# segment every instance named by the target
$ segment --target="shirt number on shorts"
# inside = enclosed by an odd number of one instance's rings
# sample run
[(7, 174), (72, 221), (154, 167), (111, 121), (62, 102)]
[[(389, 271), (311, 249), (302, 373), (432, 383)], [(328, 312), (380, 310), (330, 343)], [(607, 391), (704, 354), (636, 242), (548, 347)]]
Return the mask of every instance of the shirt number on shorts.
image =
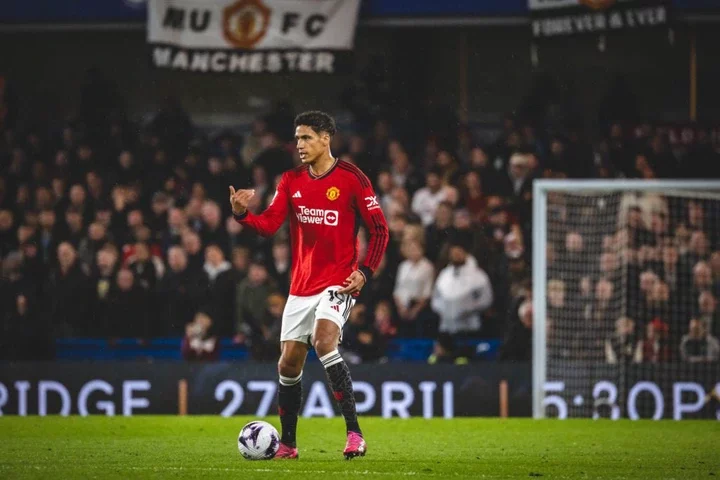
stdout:
[(339, 294), (334, 290), (329, 290), (328, 292), (330, 296), (330, 302), (335, 302), (338, 304), (336, 305), (341, 305), (345, 300), (345, 295), (343, 294)]

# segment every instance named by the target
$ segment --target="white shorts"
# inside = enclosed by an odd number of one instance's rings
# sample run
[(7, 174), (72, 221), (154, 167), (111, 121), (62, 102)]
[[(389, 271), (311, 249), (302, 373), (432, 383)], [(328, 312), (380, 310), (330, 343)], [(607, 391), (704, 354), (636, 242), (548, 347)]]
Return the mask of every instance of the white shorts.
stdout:
[(308, 296), (301, 296), (289, 295), (283, 314), (280, 341), (296, 341), (310, 344), (315, 325), (316, 319), (326, 319), (335, 323), (340, 328), (341, 336), (343, 327), (355, 302), (355, 298), (350, 295), (336, 293), (340, 286), (330, 286), (319, 294)]

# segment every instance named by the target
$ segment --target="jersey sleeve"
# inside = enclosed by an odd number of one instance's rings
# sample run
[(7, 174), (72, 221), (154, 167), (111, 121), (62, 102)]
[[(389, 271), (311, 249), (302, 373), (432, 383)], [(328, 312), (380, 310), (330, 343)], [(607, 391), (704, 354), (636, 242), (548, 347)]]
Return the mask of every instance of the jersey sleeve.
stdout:
[(289, 210), (288, 183), (288, 176), (286, 172), (282, 177), (274, 196), (269, 206), (260, 215), (255, 215), (248, 211), (241, 215), (234, 215), (236, 221), (255, 230), (259, 235), (267, 237), (273, 235), (285, 221)]
[(365, 275), (367, 280), (378, 267), (385, 252), (389, 238), (389, 233), (387, 223), (377, 197), (371, 183), (365, 174), (359, 171), (356, 176), (355, 195), (355, 202), (356, 208), (363, 221), (369, 234), (367, 252), (363, 264), (359, 270)]

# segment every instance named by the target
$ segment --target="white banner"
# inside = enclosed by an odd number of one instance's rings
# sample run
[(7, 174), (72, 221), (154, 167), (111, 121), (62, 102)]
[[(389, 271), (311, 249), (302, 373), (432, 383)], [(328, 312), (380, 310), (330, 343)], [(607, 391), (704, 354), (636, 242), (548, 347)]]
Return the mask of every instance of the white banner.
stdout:
[(152, 46), (152, 61), (156, 67), (202, 72), (248, 73), (302, 72), (334, 73), (337, 69), (336, 58), (340, 51), (350, 51), (353, 47), (360, 0), (149, 0), (147, 40)]
[(669, 0), (528, 0), (528, 5), (531, 15), (531, 25), (534, 38), (557, 37), (578, 34), (603, 34), (614, 31), (645, 28), (662, 26), (669, 23)]

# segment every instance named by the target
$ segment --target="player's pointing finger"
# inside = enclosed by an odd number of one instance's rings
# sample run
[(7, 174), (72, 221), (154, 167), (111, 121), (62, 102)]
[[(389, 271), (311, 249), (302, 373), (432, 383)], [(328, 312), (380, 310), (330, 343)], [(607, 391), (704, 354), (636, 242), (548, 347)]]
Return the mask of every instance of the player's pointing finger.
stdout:
[(234, 196), (236, 191), (235, 192), (235, 188), (231, 185), (230, 187), (229, 185), (230, 195), (233, 196)]

